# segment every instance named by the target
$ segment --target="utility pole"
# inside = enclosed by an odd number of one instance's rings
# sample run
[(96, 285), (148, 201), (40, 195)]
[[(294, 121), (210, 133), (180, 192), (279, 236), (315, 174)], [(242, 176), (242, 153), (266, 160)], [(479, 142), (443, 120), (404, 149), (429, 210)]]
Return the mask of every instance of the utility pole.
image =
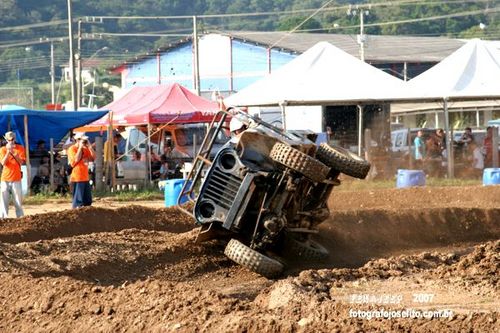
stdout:
[(198, 39), (197, 26), (197, 17), (193, 15), (193, 47), (194, 67), (193, 65), (194, 71), (194, 89), (199, 97), (201, 92), (200, 85), (199, 61)]
[(81, 106), (82, 102), (82, 71), (81, 42), (82, 38), (81, 31), (81, 26), (82, 22), (80, 18), (78, 21), (78, 26), (77, 24), (78, 29), (77, 34), (78, 34), (77, 41), (77, 53), (76, 57), (77, 63), (77, 105), (78, 109)]
[(55, 72), (54, 53), (54, 47), (53, 42), (51, 42), (50, 47), (51, 65), (50, 69), (51, 83), (51, 102), (54, 106), (55, 102)]
[(364, 33), (364, 16), (369, 14), (369, 10), (365, 10), (357, 5), (356, 6), (354, 10), (350, 5), (347, 11), (347, 15), (350, 15), (355, 16), (359, 14), (360, 20), (360, 33), (357, 37), (357, 41), (360, 46), (360, 59), (361, 61), (365, 61), (365, 50), (366, 36)]
[(73, 107), (76, 112), (77, 109), (77, 102), (76, 89), (75, 70), (75, 66), (74, 61), (75, 59), (73, 47), (73, 38), (72, 21), (72, 17), (71, 0), (67, 0), (68, 14), (68, 24), (69, 42), (70, 60), (69, 58), (70, 64), (71, 87), (71, 92)]

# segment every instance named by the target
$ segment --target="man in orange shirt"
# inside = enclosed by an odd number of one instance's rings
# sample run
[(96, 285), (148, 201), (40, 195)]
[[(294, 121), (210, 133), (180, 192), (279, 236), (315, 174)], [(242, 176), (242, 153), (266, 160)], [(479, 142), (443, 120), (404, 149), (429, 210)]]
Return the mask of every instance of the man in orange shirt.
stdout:
[(16, 137), (14, 132), (9, 131), (5, 134), (5, 138), (7, 141), (7, 145), (0, 148), (0, 162), (3, 167), (2, 173), (0, 179), (1, 204), (0, 205), (0, 218), (7, 218), (10, 198), (10, 193), (12, 193), (17, 217), (22, 217), (24, 214), (22, 207), (22, 191), (21, 178), (22, 180), (21, 166), (25, 161), (25, 150), (23, 146), (15, 143), (15, 139)]
[(92, 203), (91, 187), (89, 181), (88, 163), (95, 159), (95, 154), (93, 149), (86, 136), (82, 133), (76, 133), (74, 136), (75, 144), (68, 148), (68, 162), (72, 169), (70, 180), (73, 184), (73, 198), (72, 207), (75, 208), (85, 206), (90, 206)]

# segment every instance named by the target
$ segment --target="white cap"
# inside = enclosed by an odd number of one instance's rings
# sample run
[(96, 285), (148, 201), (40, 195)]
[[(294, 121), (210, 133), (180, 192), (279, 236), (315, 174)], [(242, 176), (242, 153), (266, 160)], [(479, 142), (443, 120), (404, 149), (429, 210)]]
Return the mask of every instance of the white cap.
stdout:
[(230, 122), (230, 132), (233, 132), (242, 129), (245, 125), (242, 121), (233, 116)]
[(88, 140), (88, 136), (85, 135), (85, 133), (79, 132), (78, 132), (74, 134), (74, 139), (77, 140), (81, 139), (84, 140)]

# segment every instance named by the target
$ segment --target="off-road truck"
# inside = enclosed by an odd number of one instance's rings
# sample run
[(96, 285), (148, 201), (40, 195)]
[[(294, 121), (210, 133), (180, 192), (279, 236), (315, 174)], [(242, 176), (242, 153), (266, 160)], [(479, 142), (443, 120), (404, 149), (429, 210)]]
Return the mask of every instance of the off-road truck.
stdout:
[[(333, 187), (340, 184), (338, 177), (340, 172), (358, 178), (365, 178), (370, 168), (369, 163), (344, 149), (323, 144), (315, 145), (316, 134), (305, 131), (284, 131), (242, 111), (231, 108), (218, 113), (212, 122), (199, 152), (193, 162), (193, 167), (179, 197), (179, 201), (187, 196), (195, 207), (190, 213), (201, 227), (197, 242), (215, 238), (229, 239), (224, 254), (234, 261), (270, 279), (281, 274), (287, 259), (319, 260), (328, 256), (328, 251), (310, 237), (318, 232), (318, 225), (330, 216), (326, 203)], [(235, 117), (247, 125), (248, 129), (234, 137), (217, 152), (211, 161), (210, 152), (219, 131), (227, 131), (228, 119)]]

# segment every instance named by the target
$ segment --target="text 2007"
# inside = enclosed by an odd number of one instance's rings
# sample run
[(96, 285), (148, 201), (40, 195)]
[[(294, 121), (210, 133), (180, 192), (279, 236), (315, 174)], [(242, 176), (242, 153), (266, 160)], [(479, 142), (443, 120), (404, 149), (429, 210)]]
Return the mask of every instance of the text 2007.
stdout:
[(416, 303), (428, 303), (432, 302), (434, 298), (434, 294), (426, 293), (415, 293), (417, 294), (413, 294), (413, 302)]

